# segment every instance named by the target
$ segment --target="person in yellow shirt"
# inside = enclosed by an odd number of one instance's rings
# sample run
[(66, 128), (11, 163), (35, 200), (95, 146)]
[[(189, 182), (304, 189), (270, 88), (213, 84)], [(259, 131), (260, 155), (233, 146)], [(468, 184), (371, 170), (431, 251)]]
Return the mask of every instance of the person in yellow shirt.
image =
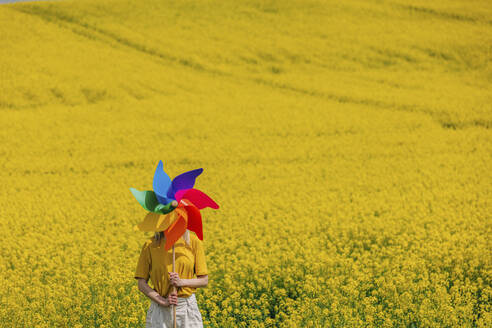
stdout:
[[(176, 305), (176, 327), (191, 328), (203, 328), (202, 317), (198, 307), (195, 295), (196, 288), (206, 287), (208, 283), (208, 274), (202, 241), (192, 232), (186, 230), (182, 237), (174, 243), (175, 251), (175, 272), (172, 272), (172, 249), (165, 251), (165, 236), (163, 232), (156, 232), (154, 236), (145, 241), (142, 248), (135, 272), (135, 277), (138, 281), (138, 289), (151, 300), (146, 319), (146, 328), (173, 328), (173, 313), (171, 305)], [(149, 277), (152, 281), (153, 289), (148, 284)], [(172, 293), (173, 286), (177, 288), (177, 292)]]

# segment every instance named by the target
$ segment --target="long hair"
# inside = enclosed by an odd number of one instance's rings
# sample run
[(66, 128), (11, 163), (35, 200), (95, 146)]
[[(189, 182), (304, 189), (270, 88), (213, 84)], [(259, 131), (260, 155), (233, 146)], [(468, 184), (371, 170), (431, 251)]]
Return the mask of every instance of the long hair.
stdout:
[[(165, 242), (166, 239), (163, 231), (159, 231), (161, 232), (155, 232), (154, 236), (156, 241), (156, 243), (158, 243), (162, 240)], [(186, 230), (182, 237), (183, 237), (187, 245), (190, 246), (190, 240), (189, 231), (187, 228)]]

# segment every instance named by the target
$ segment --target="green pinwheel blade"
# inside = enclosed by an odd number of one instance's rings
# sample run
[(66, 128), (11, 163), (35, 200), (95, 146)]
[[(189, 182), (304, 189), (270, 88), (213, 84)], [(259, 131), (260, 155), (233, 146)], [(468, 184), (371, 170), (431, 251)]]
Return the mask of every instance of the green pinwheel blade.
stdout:
[(160, 204), (157, 199), (153, 191), (140, 191), (133, 188), (130, 188), (130, 190), (133, 194), (142, 207), (148, 211), (154, 212), (155, 208)]
[(174, 210), (176, 208), (171, 205), (171, 202), (169, 202), (169, 203), (165, 205), (161, 204), (157, 205), (154, 211), (157, 213), (164, 214), (166, 214)]
[(154, 192), (152, 191), (139, 191), (134, 188), (130, 188), (130, 190), (137, 200), (142, 207), (148, 211), (157, 213), (162, 214), (166, 214), (175, 209), (171, 204), (171, 203), (164, 205), (159, 202)]

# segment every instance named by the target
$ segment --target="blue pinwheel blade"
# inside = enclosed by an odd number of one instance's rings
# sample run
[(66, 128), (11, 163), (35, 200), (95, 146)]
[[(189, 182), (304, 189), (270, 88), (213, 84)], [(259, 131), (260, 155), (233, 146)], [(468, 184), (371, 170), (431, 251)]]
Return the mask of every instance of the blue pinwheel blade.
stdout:
[(193, 187), (195, 183), (195, 179), (203, 172), (203, 168), (200, 168), (183, 173), (175, 177), (172, 182), (171, 188), (168, 190), (167, 197), (175, 199), (175, 193), (180, 190), (183, 189), (188, 189), (193, 188)]
[(164, 170), (162, 161), (159, 161), (158, 165), (155, 172), (153, 182), (153, 189), (159, 202), (165, 205), (170, 201), (166, 196), (171, 187), (172, 183), (170, 178)]
[(156, 193), (155, 194), (155, 195), (157, 199), (160, 204), (167, 205), (175, 199), (171, 198), (165, 197)]

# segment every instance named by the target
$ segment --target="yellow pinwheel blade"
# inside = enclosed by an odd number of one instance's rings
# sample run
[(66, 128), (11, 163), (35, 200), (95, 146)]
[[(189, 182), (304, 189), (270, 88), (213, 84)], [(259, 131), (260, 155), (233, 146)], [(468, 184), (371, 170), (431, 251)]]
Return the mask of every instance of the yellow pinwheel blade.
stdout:
[(178, 217), (177, 213), (174, 211), (165, 215), (157, 214), (159, 213), (150, 212), (146, 215), (143, 221), (134, 227), (134, 230), (138, 230), (148, 232), (157, 232), (166, 230), (169, 226), (175, 222)]

